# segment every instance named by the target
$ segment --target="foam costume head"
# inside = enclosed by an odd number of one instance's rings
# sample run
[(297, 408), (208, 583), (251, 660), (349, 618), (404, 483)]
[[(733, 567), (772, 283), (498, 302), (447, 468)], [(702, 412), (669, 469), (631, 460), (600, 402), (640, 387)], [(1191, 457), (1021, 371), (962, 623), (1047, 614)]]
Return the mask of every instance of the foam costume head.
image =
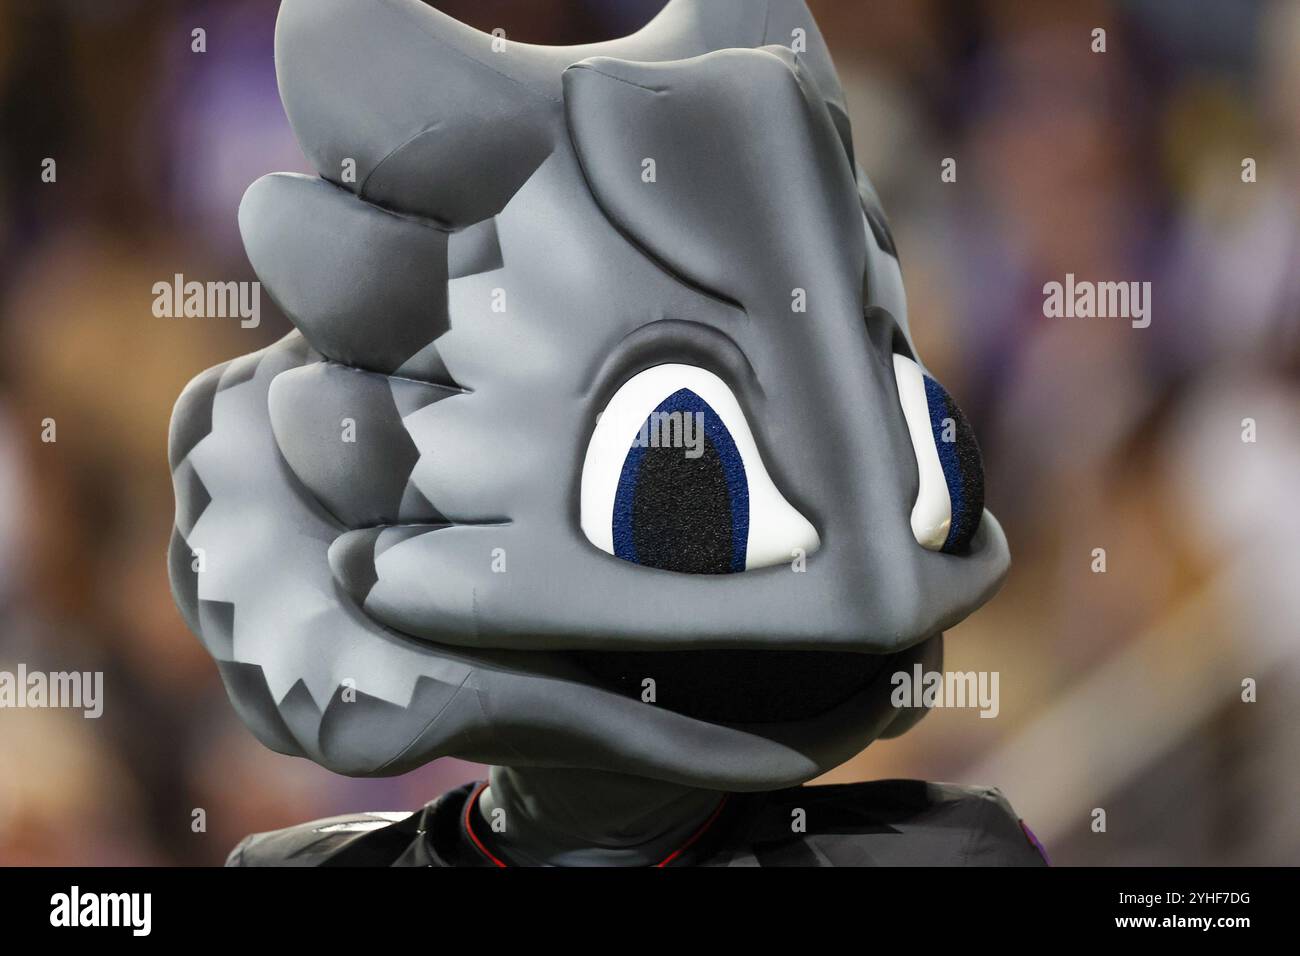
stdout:
[(891, 706), (889, 674), (939, 660), (942, 633), (992, 596), (1009, 564), (1004, 534), (984, 506), (977, 448), (961, 415), (912, 350), (899, 263), (876, 196), (855, 159), (842, 93), (823, 40), (802, 0), (676, 0), (636, 35), (568, 49), (496, 41), (414, 0), (284, 0), (275, 37), (279, 87), (293, 130), (320, 177), (274, 174), (251, 185), (238, 213), (247, 252), (266, 290), (298, 330), (273, 346), (198, 375), (177, 402), (169, 448), (178, 505), (170, 568), (177, 605), (215, 659), (237, 712), (265, 745), (350, 775), (397, 774), (446, 754), (509, 767), (582, 768), (716, 790), (758, 791), (797, 784), (840, 764), (875, 738), (904, 731), (921, 713)]

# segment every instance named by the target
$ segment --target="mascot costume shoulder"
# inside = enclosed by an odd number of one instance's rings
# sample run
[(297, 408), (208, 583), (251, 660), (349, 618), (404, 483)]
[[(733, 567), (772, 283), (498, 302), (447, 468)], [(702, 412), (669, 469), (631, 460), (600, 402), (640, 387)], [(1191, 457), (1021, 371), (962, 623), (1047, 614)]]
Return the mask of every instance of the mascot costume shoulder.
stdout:
[(941, 668), (942, 633), (992, 597), (1009, 567), (1005, 535), (984, 506), (980, 454), (964, 418), (912, 348), (899, 263), (878, 199), (856, 161), (842, 93), (824, 42), (802, 0), (674, 0), (638, 34), (584, 47), (518, 45), (469, 28), (417, 0), (283, 0), (275, 36), (279, 88), (292, 128), (319, 177), (271, 174), (250, 186), (238, 216), (255, 272), (297, 330), (273, 346), (199, 374), (177, 401), (169, 446), (178, 508), (170, 562), (175, 602), (213, 657), (239, 716), (266, 746), (348, 775), (395, 775), (447, 754), (492, 765), (488, 781), (450, 791), (414, 812), (359, 814), (249, 837), (231, 855), (231, 864), (336, 866), (1042, 864), (1043, 857), (998, 791), (909, 781), (801, 788), (879, 738), (904, 733), (925, 711), (891, 704), (891, 674)]

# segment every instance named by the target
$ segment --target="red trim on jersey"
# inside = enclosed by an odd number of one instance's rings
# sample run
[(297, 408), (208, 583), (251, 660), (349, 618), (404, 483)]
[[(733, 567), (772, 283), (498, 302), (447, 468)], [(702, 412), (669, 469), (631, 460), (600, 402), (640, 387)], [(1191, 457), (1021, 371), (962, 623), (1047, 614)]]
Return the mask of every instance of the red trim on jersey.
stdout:
[[(477, 850), (498, 868), (507, 868), (507, 864), (491, 852), (475, 832), (472, 821), (473, 810), (477, 807), (479, 799), (489, 784), (485, 782), (479, 786), (467, 802), (464, 820), (466, 830)], [(727, 803), (729, 795), (725, 793), (716, 808), (698, 830), (679, 847), (653, 867), (657, 868), (665, 868), (702, 837), (716, 821)]]
[(721, 813), (728, 800), (729, 794), (724, 794), (718, 805), (710, 816), (698, 830), (684, 843), (680, 847), (659, 863), (655, 865), (659, 869), (667, 866), (700, 838), (713, 824)]
[(498, 868), (506, 868), (507, 864), (490, 852), (474, 831), (471, 819), (472, 812), (477, 806), (479, 798), (487, 787), (489, 783), (482, 783), (467, 802), (464, 820), (464, 824), (469, 835), (476, 848)]

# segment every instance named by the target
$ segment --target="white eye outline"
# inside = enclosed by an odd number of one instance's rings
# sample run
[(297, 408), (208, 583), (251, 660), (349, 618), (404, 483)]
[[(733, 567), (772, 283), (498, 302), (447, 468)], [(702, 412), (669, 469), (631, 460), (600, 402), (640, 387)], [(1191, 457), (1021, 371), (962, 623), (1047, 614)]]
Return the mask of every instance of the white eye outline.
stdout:
[(918, 364), (906, 356), (894, 353), (893, 363), (900, 401), (907, 424), (918, 468), (919, 481), (917, 499), (910, 515), (911, 528), (917, 541), (928, 550), (941, 551), (948, 538), (952, 521), (952, 509), (950, 493), (935, 442), (923, 372)]
[(614, 556), (613, 524), (614, 508), (620, 476), (632, 442), (648, 418), (668, 397), (685, 388), (695, 393), (716, 412), (729, 432), (744, 465), (749, 495), (749, 520), (745, 571), (790, 562), (799, 550), (808, 555), (820, 548), (820, 538), (814, 526), (786, 500), (771, 480), (739, 403), (723, 380), (702, 368), (680, 364), (664, 364), (646, 370), (625, 381), (600, 415), (587, 448), (581, 479), (580, 525), (590, 543)]

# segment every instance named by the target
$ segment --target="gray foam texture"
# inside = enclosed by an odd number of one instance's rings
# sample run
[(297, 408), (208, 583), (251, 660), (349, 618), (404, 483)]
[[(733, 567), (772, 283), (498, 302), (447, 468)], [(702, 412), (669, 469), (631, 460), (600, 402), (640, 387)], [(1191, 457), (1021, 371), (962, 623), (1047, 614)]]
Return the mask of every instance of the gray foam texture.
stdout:
[[(893, 655), (898, 668), (938, 664), (943, 631), (986, 601), (1004, 578), (1009, 556), (999, 525), (987, 512), (967, 556), (924, 550), (908, 528), (918, 475), (889, 360), (895, 334), (909, 337), (901, 275), (875, 194), (854, 161), (841, 90), (822, 37), (802, 0), (675, 0), (639, 34), (601, 44), (568, 48), (504, 45), (414, 0), (284, 0), (276, 32), (280, 91), (294, 131), (320, 177), (275, 174), (252, 184), (238, 212), (247, 252), (265, 288), (298, 329), (273, 347), (201, 374), (178, 399), (170, 446), (178, 509), (170, 564), (177, 605), (215, 658), (238, 713), (266, 745), (351, 775), (398, 773), (445, 754), (494, 763), (597, 768), (722, 789), (757, 790), (804, 782), (920, 716), (890, 707), (888, 673), (827, 714), (786, 724), (724, 725), (694, 719), (605, 690), (572, 662), (568, 650), (819, 649)], [(637, 566), (595, 549), (578, 524), (581, 463), (598, 414), (622, 382), (667, 361), (699, 365), (724, 378), (741, 402), (773, 481), (822, 536), (803, 574), (781, 565), (729, 576), (683, 574)], [(807, 290), (808, 312), (791, 311), (793, 289)], [(655, 159), (657, 181), (642, 181), (644, 159)], [(787, 48), (798, 29), (807, 36), (805, 53)], [(352, 421), (355, 442), (341, 441), (344, 419)]]

